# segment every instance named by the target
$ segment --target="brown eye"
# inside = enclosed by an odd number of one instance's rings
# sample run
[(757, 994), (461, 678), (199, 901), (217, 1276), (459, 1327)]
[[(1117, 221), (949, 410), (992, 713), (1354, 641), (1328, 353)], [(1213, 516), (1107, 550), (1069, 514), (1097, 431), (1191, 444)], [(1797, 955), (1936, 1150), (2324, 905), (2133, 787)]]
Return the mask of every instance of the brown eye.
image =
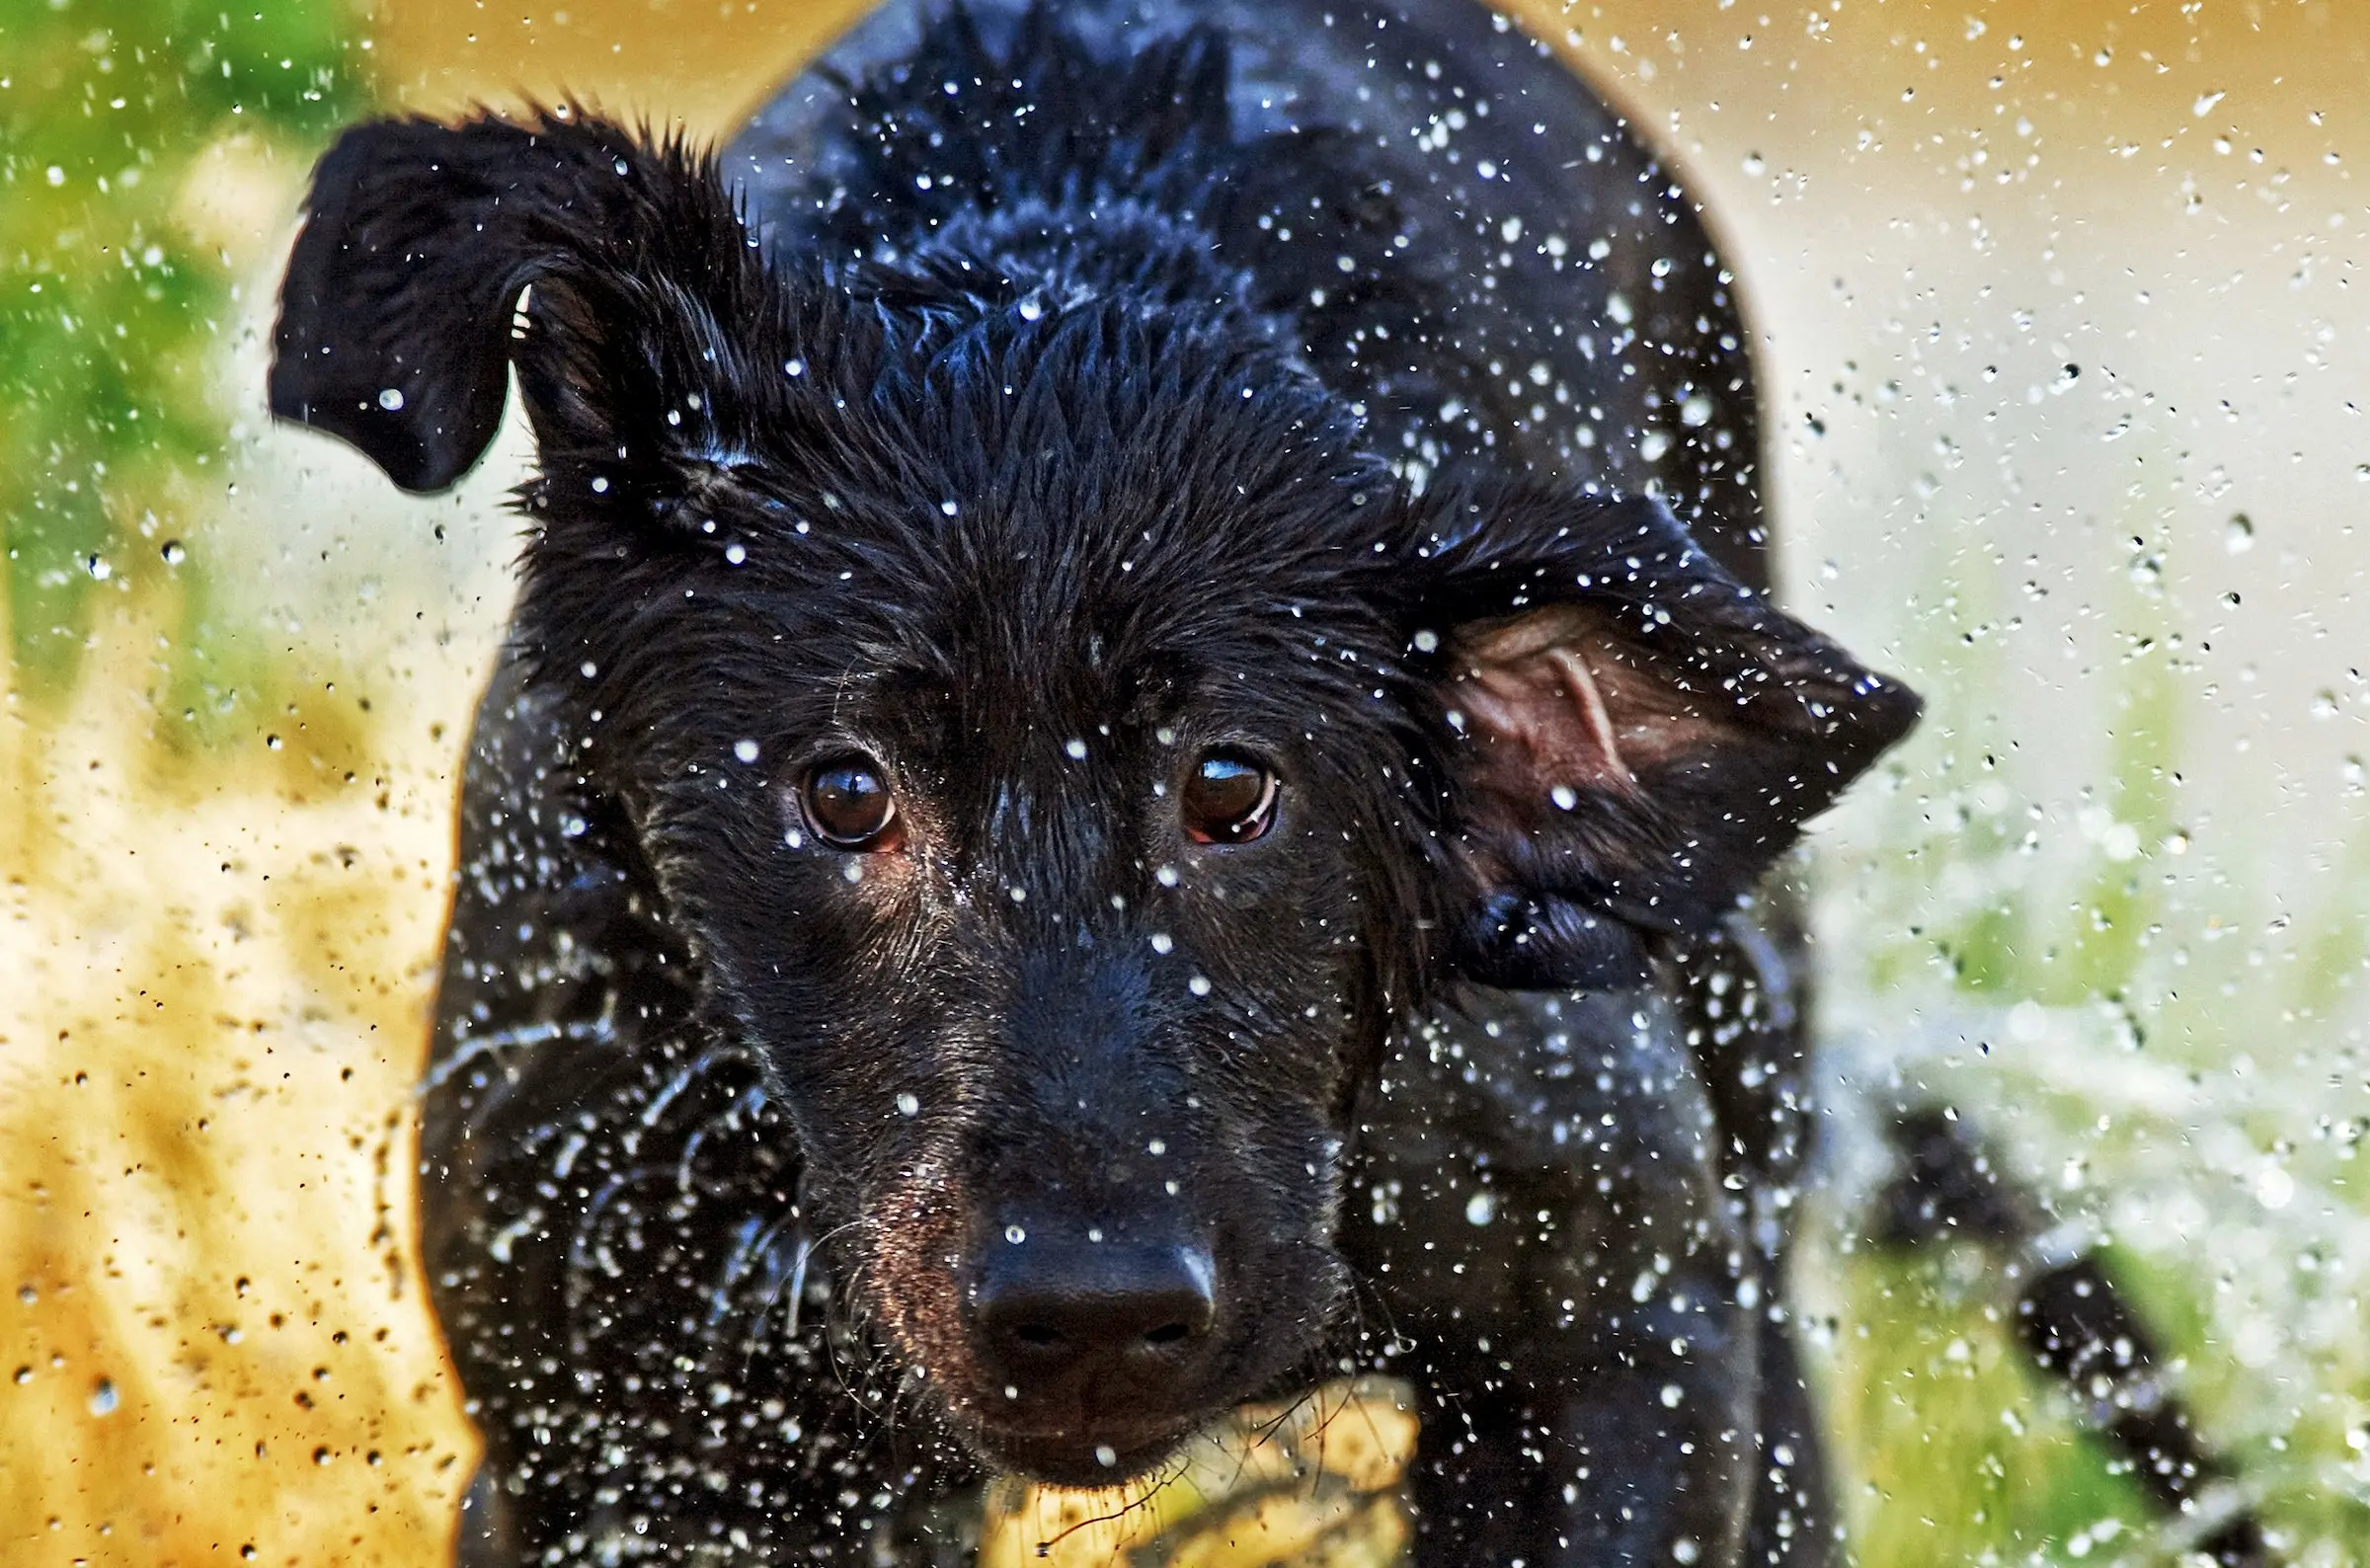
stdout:
[(803, 810), (818, 838), (838, 849), (874, 851), (894, 849), (902, 836), (894, 798), (876, 763), (864, 757), (845, 757), (825, 762), (810, 771), (803, 793)]
[(1189, 838), (1202, 843), (1244, 844), (1262, 837), (1273, 824), (1279, 785), (1274, 773), (1262, 764), (1232, 751), (1216, 751), (1201, 758), (1181, 788), (1180, 805), (1184, 827)]

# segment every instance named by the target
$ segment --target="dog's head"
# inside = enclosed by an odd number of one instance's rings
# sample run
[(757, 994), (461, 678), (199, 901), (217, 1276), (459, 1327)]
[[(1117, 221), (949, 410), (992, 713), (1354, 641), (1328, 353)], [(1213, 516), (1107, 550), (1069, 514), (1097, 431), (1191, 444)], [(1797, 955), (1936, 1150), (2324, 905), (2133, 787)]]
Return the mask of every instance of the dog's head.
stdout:
[(324, 160), (282, 297), (273, 407), (353, 441), (409, 490), (449, 485), (490, 441), (513, 366), (539, 441), (516, 631), (577, 745), (586, 789), (620, 802), (718, 1014), (757, 1058), (798, 1137), (817, 1208), (851, 1226), (857, 1279), (892, 1347), (988, 1457), (1054, 1479), (1096, 1480), (1147, 1466), (1204, 1418), (1305, 1367), (1345, 1282), (1331, 1243), (1357, 1091), (1396, 1018), (1459, 974), (1513, 984), (1633, 981), (1648, 943), (1707, 925), (1912, 718), (1915, 700), (1721, 575), (1660, 505), (1479, 482), (1409, 495), (1361, 443), (1358, 420), (1247, 315), (1120, 289), (1059, 291), (958, 259), (905, 276), (780, 272), (762, 260), (708, 164), (581, 117), (364, 126)]

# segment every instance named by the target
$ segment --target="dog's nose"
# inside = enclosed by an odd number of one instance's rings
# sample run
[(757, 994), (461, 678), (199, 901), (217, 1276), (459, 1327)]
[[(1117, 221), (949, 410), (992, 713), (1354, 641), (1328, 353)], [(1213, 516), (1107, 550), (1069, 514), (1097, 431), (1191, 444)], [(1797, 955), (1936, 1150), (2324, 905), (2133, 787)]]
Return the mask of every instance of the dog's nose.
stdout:
[(1216, 1316), (1212, 1257), (1199, 1245), (1093, 1242), (1077, 1244), (1030, 1239), (1023, 1243), (994, 1245), (972, 1297), (976, 1322), (984, 1347), (1011, 1375), (1099, 1377), (1111, 1373), (1152, 1372), (1188, 1362), (1208, 1336)]

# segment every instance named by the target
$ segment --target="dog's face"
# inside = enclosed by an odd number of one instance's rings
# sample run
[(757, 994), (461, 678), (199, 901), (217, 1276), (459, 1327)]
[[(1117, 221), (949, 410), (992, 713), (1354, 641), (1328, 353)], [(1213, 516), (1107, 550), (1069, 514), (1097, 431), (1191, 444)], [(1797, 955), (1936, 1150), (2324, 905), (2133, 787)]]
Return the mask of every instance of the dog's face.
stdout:
[[(1200, 1420), (1304, 1362), (1341, 1282), (1329, 1246), (1352, 1083), (1421, 959), (1431, 885), (1405, 729), (1403, 640), (1371, 593), (1390, 491), (1297, 377), (1106, 307), (991, 312), (919, 343), (899, 336), (706, 362), (646, 407), (627, 450), (687, 430), (659, 472), (626, 481), (606, 431), (590, 456), (545, 464), (521, 628), (583, 716), (588, 765), (619, 796), (720, 1010), (757, 1057), (799, 1136), (818, 1220), (854, 1225), (841, 1247), (891, 1341), (959, 1423), (1006, 1464), (1075, 1478), (1141, 1467)], [(820, 449), (771, 438), (797, 419), (743, 419), (760, 375), (837, 421), (840, 439)], [(685, 536), (641, 546), (622, 575), (614, 551), (654, 496)]]
[(1912, 699), (1721, 577), (1660, 506), (1475, 482), (1409, 496), (1360, 443), (1356, 415), (1300, 372), (1263, 324), (1231, 310), (937, 270), (895, 279), (781, 276), (760, 264), (709, 169), (596, 123), (365, 126), (325, 160), (283, 299), (274, 407), (351, 438), (410, 489), (446, 485), (484, 449), (514, 363), (539, 438), (517, 633), (568, 715), (588, 789), (621, 803), (724, 1030), (754, 1057), (798, 1137), (815, 1215), (844, 1229), (851, 1276), (892, 1350), (987, 1457), (1051, 1479), (1105, 1480), (1149, 1466), (1202, 1420), (1307, 1368), (1346, 1284), (1331, 1239), (1358, 1093), (1387, 1032), (1413, 1001), (1463, 975), (1516, 984), (1635, 979), (1645, 943), (1705, 925), (1911, 718)]

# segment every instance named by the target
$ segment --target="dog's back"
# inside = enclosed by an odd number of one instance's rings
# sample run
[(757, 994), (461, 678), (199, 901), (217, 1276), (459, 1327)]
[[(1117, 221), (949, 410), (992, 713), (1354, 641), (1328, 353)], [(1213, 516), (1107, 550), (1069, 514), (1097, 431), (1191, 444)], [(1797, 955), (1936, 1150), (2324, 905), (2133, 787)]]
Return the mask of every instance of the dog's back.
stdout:
[[(744, 191), (771, 248), (849, 263), (909, 249), (1001, 186), (1020, 184), (1066, 142), (1101, 140), (1119, 155), (1147, 138), (1194, 135), (1197, 117), (1216, 117), (1238, 144), (1270, 137), (1256, 183), (1229, 195), (1248, 224), (1224, 260), (1253, 271), (1270, 304), (1317, 298), (1306, 354), (1312, 370), (1365, 403), (1377, 445), (1421, 472), (1475, 455), (1620, 495), (1665, 494), (1700, 543), (1745, 583), (1767, 587), (1756, 404), (1736, 289), (1696, 203), (1656, 153), (1549, 48), (1477, 0), (1092, 0), (1033, 8), (1019, 0), (968, 5), (953, 28), (933, 0), (891, 0), (761, 110), (724, 151), (724, 173)], [(1038, 66), (1025, 80), (997, 79), (990, 65), (1017, 51)], [(1150, 56), (1161, 66), (1128, 75), (1097, 62)], [(859, 98), (849, 88), (886, 72), (895, 87)]]

